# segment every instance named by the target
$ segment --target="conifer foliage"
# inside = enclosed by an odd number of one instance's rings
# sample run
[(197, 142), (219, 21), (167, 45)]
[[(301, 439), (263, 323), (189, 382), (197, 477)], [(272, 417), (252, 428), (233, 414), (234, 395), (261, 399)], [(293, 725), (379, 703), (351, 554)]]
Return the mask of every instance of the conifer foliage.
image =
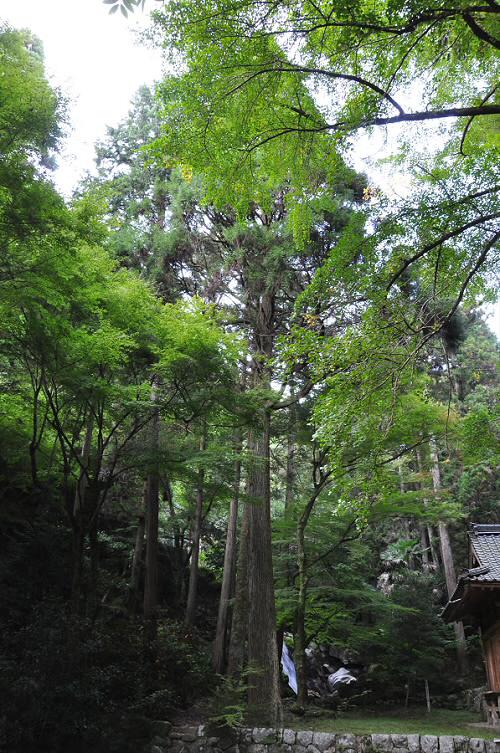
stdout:
[[(493, 77), (497, 5), (428, 8), (424, 3), (277, 3), (184, 1), (156, 9), (155, 33), (181, 64), (155, 87), (138, 91), (129, 115), (96, 146), (96, 167), (66, 202), (51, 183), (64, 123), (64, 100), (46, 81), (41, 44), (27, 32), (0, 28), (0, 588), (0, 743), (16, 751), (98, 751), (139, 749), (151, 720), (169, 720), (203, 699), (205, 716), (231, 723), (245, 719), (262, 726), (279, 724), (290, 710), (306, 715), (311, 704), (334, 706), (420, 702), (483, 682), (475, 630), (457, 623), (454, 631), (438, 619), (466, 558), (464, 533), (469, 522), (498, 522), (497, 340), (486, 326), (480, 306), (494, 297), (494, 254), (498, 241), (493, 123), (498, 114)], [(398, 162), (413, 175), (411, 193), (398, 201), (387, 198), (349, 165), (349, 139), (362, 128), (437, 121), (451, 122), (440, 149), (423, 156), (424, 141), (403, 145)], [(317, 663), (325, 653), (356, 673), (359, 691), (350, 699), (332, 690)], [(297, 696), (291, 699), (279, 669), (284, 644), (297, 668)], [(405, 103), (406, 87), (419, 78), (426, 81), (419, 106)], [(105, 0), (112, 12), (131, 13), (145, 2)]]

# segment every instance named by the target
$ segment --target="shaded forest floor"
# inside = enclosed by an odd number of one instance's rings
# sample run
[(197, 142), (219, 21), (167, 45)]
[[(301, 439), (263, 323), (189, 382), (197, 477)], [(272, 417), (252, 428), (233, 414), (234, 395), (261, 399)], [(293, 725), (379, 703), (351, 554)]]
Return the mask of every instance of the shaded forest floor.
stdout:
[(477, 737), (487, 739), (493, 739), (500, 736), (499, 729), (479, 726), (482, 720), (480, 714), (468, 711), (443, 709), (435, 709), (428, 713), (424, 707), (414, 707), (407, 709), (402, 708), (386, 709), (377, 708), (342, 713), (336, 718), (295, 718), (285, 725), (297, 729), (308, 729), (317, 731), (362, 734), (420, 734)]

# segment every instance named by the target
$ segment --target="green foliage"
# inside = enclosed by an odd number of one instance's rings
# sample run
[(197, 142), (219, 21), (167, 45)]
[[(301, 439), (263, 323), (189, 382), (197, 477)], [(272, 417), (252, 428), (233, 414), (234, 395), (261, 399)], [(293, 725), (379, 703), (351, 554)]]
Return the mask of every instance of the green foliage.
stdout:
[[(71, 563), (69, 532), (57, 494), (51, 499), (18, 494), (17, 498), (2, 501), (0, 533), (4, 542), (0, 564), (0, 583), (3, 597), (0, 609), (0, 696), (3, 730), (9, 750), (23, 749), (27, 751), (51, 750), (57, 753), (66, 749), (107, 750), (122, 734), (119, 719), (137, 716), (159, 719), (167, 718), (177, 709), (206, 694), (212, 683), (208, 646), (201, 634), (193, 633), (187, 638), (183, 624), (166, 616), (159, 621), (154, 668), (148, 659), (150, 646), (141, 621), (129, 617), (114, 602), (102, 606), (98, 619), (71, 615), (67, 599), (68, 587), (67, 578)], [(103, 585), (111, 593), (119, 588), (126, 559), (124, 544), (133, 545), (131, 535), (124, 541), (123, 535), (111, 518), (100, 548)], [(128, 750), (129, 740), (120, 741), (124, 750)]]
[[(34, 750), (39, 742), (52, 751), (95, 747), (97, 737), (122, 714), (162, 717), (213, 690), (206, 640), (213, 630), (210, 598), (199, 612), (200, 632), (179, 623), (199, 491), (203, 499), (201, 564), (220, 577), (228, 504), (234, 495), (235, 461), (242, 463), (242, 486), (258, 465), (241, 440), (270, 414), (272, 491), (279, 624), (295, 632), (301, 615), (307, 645), (315, 641), (350, 651), (366, 664), (378, 664), (379, 692), (401, 697), (405, 683), (449, 677), (450, 632), (438, 619), (439, 584), (422, 572), (427, 533), (437, 522), (453, 525), (465, 519), (496, 519), (496, 344), (470, 307), (491, 299), (492, 252), (496, 243), (495, 134), (476, 109), (464, 133), (450, 127), (439, 154), (421, 155), (414, 145), (399, 162), (415, 173), (411, 194), (399, 202), (385, 200), (348, 166), (348, 133), (391, 116), (406, 120), (397, 99), (412, 80), (425, 84), (420, 93), (423, 119), (449, 107), (491, 108), (494, 65), (491, 40), (495, 10), (430, 9), (421, 2), (338, 3), (327, 11), (315, 5), (182, 0), (156, 13), (156, 31), (175, 54), (177, 69), (154, 90), (140, 89), (129, 116), (97, 147), (98, 177), (87, 179), (73, 202), (65, 203), (47, 178), (61, 134), (62, 99), (46, 82), (39, 42), (26, 32), (0, 31), (0, 452), (2, 491), (0, 533), (7, 543), (0, 562), (2, 589), (1, 705), (12, 749)], [(163, 500), (160, 523), (161, 599), (156, 638), (131, 614), (131, 557), (146, 476), (158, 478)], [(235, 727), (242, 721), (247, 684), (222, 681), (215, 694), (213, 721)], [(128, 14), (144, 0), (106, 0), (111, 12)], [(437, 447), (443, 483), (430, 483), (437, 464), (429, 443)], [(394, 585), (388, 596), (376, 584), (381, 571)], [(140, 593), (144, 573), (138, 559), (135, 585)], [(241, 370), (251, 373), (250, 384), (241, 385)], [(159, 415), (158, 443), (150, 427)]]
[(119, 9), (121, 13), (126, 19), (128, 17), (129, 13), (133, 12), (139, 6), (142, 10), (145, 4), (145, 0), (102, 0), (105, 4), (110, 6), (109, 11), (110, 14), (115, 14)]
[(246, 699), (248, 691), (248, 673), (244, 673), (240, 679), (236, 680), (229, 677), (220, 677), (217, 685), (212, 694), (211, 703), (210, 722), (217, 727), (228, 727), (234, 730), (242, 725), (245, 719), (246, 703)]
[[(375, 9), (364, 2), (340, 3), (327, 10), (300, 0), (278, 7), (244, 1), (195, 2), (186, 0), (154, 13), (160, 38), (178, 58), (178, 75), (165, 81), (162, 90), (167, 125), (164, 151), (170, 159), (183, 161), (206, 176), (208, 193), (237, 206), (249, 196), (264, 206), (271, 192), (286, 184), (291, 184), (290, 199), (294, 220), (302, 225), (309, 220), (303, 204), (315, 196), (322, 181), (331, 181), (338, 163), (338, 151), (351, 131), (365, 125), (384, 123), (386, 118), (404, 121), (408, 111), (405, 90), (413, 86), (423, 119), (450, 107), (481, 105), (494, 123), (495, 74), (495, 40), (487, 36), (494, 30), (495, 11), (471, 11), (472, 23), (460, 11), (429, 7), (423, 0), (406, 6), (382, 1)], [(490, 149), (487, 118), (477, 117), (473, 123), (478, 132), (469, 134), (471, 148)]]
[(9, 158), (11, 169), (21, 158), (32, 157), (40, 164), (48, 160), (61, 135), (61, 102), (58, 94), (51, 89), (45, 77), (40, 41), (28, 31), (17, 31), (3, 25), (0, 29), (0, 98), (2, 102), (0, 117), (0, 151), (4, 160)]
[(388, 681), (396, 697), (401, 697), (405, 683), (419, 680), (422, 684), (426, 678), (434, 688), (441, 687), (446, 692), (446, 687), (442, 679), (446, 677), (447, 659), (446, 650), (451, 638), (451, 628), (442, 622), (434, 606), (433, 590), (436, 586), (432, 579), (417, 573), (407, 573), (395, 585), (390, 597), (390, 603), (393, 608), (387, 622), (383, 627), (385, 650), (379, 661), (383, 665), (378, 674), (378, 680), (383, 683)]
[(108, 626), (68, 617), (62, 602), (40, 602), (19, 634), (7, 633), (3, 638), (3, 651), (7, 650), (9, 659), (3, 662), (0, 675), (0, 692), (3, 712), (7, 718), (6, 736), (13, 750), (22, 745), (26, 750), (38, 750), (48, 746), (54, 751), (62, 750), (65, 745), (76, 745), (81, 738), (87, 746), (106, 739), (109, 722), (119, 714), (139, 714), (153, 719), (164, 718), (176, 708), (185, 705), (207, 691), (211, 680), (206, 648), (201, 644), (187, 641), (182, 635), (182, 626), (174, 622), (161, 622), (156, 660), (158, 668), (155, 684), (151, 685), (151, 672), (144, 658), (144, 638), (142, 626), (122, 621)]

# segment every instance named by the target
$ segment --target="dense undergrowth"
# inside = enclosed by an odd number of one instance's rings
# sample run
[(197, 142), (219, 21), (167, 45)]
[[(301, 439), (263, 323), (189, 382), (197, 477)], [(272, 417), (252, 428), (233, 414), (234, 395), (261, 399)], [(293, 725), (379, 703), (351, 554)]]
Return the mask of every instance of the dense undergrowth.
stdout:
[[(34, 751), (109, 751), (110, 739), (119, 740), (123, 751), (126, 744), (122, 737), (127, 727), (124, 719), (134, 717), (164, 719), (189, 706), (210, 691), (213, 681), (209, 658), (209, 647), (203, 627), (187, 631), (175, 609), (162, 611), (157, 622), (157, 637), (152, 640), (144, 621), (128, 613), (125, 601), (118, 596), (108, 603), (103, 589), (98, 610), (92, 614), (76, 616), (71, 613), (69, 601), (71, 559), (65, 525), (43, 501), (24, 494), (23, 505), (26, 516), (3, 523), (0, 532), (3, 543), (0, 565), (0, 588), (4, 597), (0, 606), (0, 741), (10, 753)], [(116, 554), (108, 544), (101, 543), (102, 582), (111, 590), (115, 582)], [(122, 541), (120, 569), (126, 568), (132, 542), (124, 546)]]

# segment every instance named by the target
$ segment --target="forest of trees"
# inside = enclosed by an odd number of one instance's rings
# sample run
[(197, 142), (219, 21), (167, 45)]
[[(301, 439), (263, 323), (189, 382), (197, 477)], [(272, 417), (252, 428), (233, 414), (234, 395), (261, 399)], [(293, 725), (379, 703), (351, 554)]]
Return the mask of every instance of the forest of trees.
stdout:
[[(128, 718), (168, 719), (200, 702), (214, 718), (257, 720), (260, 727), (282, 722), (283, 714), (340, 702), (313, 691), (313, 651), (331, 647), (360, 673), (354, 704), (424, 703), (426, 690), (441, 698), (485, 683), (477, 632), (462, 624), (445, 625), (439, 617), (467, 560), (466, 530), (471, 522), (498, 523), (498, 342), (485, 321), (484, 306), (494, 301), (500, 215), (496, 177), (500, 110), (496, 79), (499, 5), (492, 0), (483, 5), (353, 0), (349, 3), (253, 0), (185, 0), (153, 7), (150, 42), (164, 48), (178, 71), (137, 92), (128, 115), (96, 145), (96, 162), (69, 200), (60, 196), (52, 183), (66, 119), (65, 100), (47, 81), (41, 43), (30, 32), (0, 25), (0, 745), (10, 752), (112, 750), (107, 736)], [(391, 168), (411, 176), (409, 191), (394, 199), (349, 165), (359, 130), (395, 127), (406, 122)], [(284, 643), (292, 653), (297, 673), (297, 696), (288, 689), (279, 664)], [(112, 12), (133, 13), (145, 0), (104, 0)]]

